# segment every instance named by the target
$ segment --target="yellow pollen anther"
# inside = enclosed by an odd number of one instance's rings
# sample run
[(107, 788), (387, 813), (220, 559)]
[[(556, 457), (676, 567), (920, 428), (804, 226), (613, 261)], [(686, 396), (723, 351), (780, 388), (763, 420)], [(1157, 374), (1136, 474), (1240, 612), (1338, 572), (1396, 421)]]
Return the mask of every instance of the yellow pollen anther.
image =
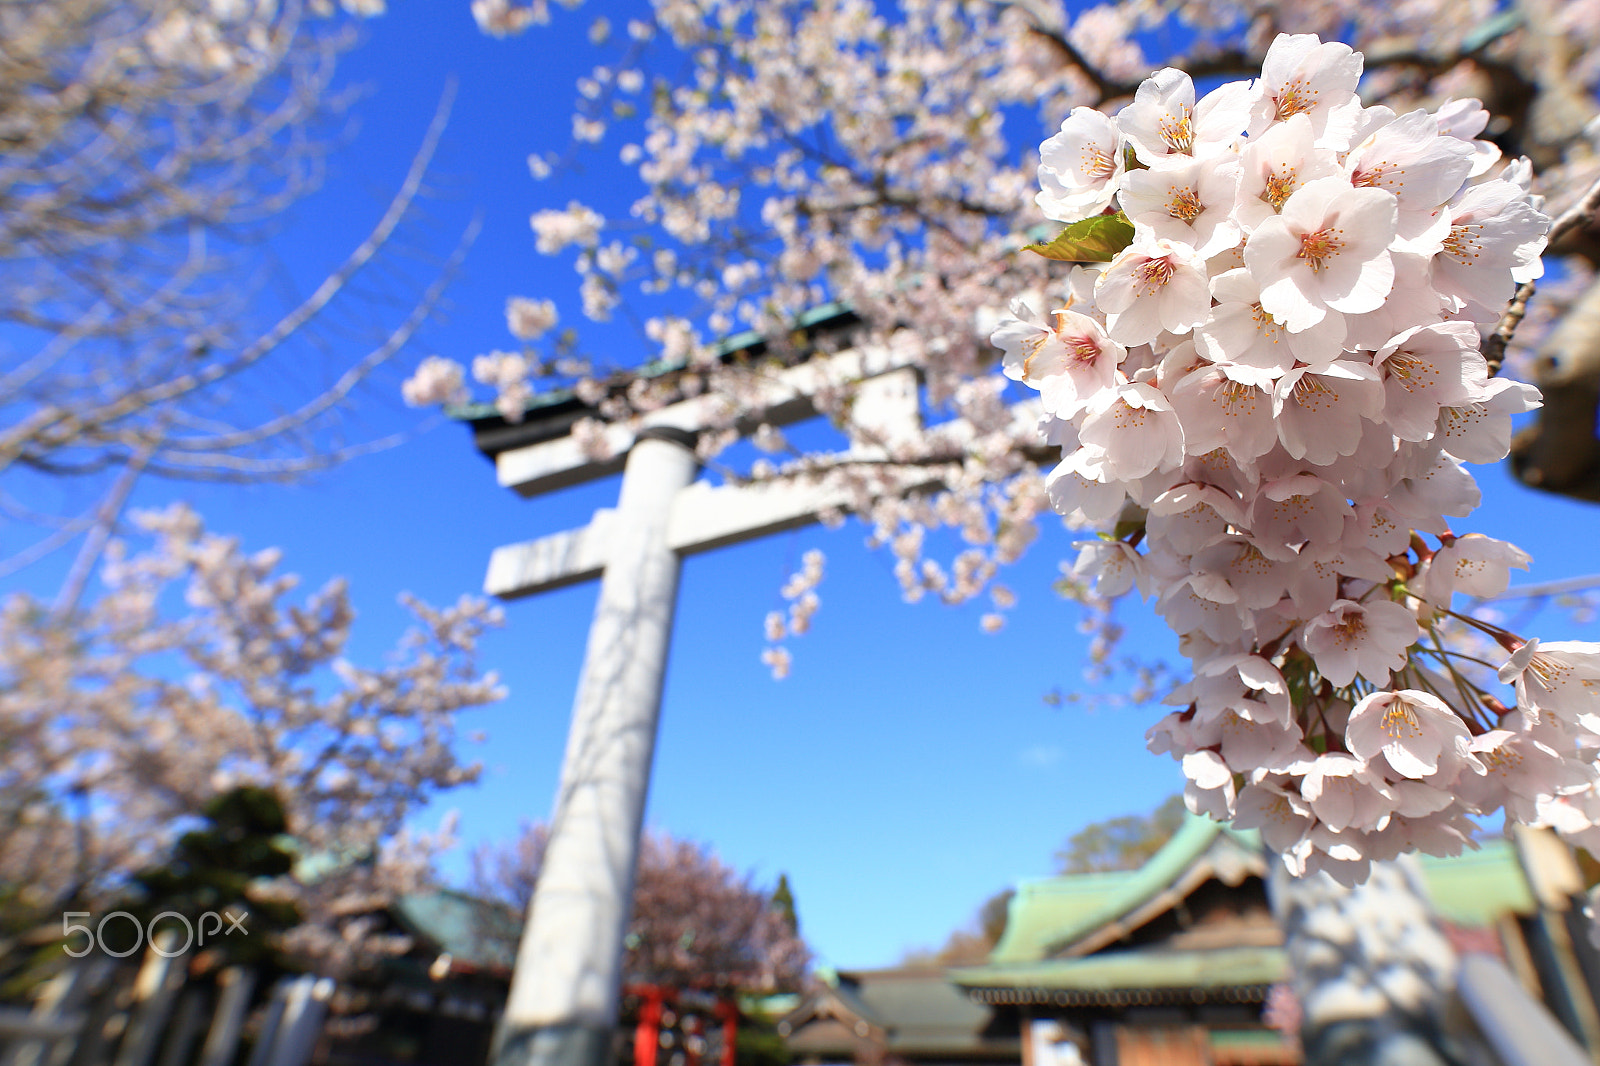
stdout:
[(1314, 272), (1321, 271), (1327, 264), (1327, 260), (1338, 254), (1344, 246), (1345, 242), (1342, 238), (1343, 230), (1330, 228), (1303, 235), (1297, 258), (1305, 260)]
[(1308, 410), (1317, 411), (1337, 404), (1339, 396), (1336, 390), (1327, 384), (1323, 378), (1305, 374), (1298, 379), (1291, 390), (1291, 396), (1297, 405)]
[(1406, 700), (1398, 698), (1389, 703), (1384, 713), (1381, 725), (1382, 730), (1391, 737), (1397, 739), (1406, 734), (1414, 738), (1422, 736), (1422, 730), (1414, 709)]
[(1112, 155), (1100, 149), (1096, 143), (1090, 142), (1083, 147), (1084, 162), (1080, 166), (1080, 171), (1088, 177), (1097, 180), (1110, 177), (1115, 172), (1115, 161)]
[(1180, 105), (1158, 122), (1158, 133), (1171, 150), (1175, 152), (1188, 153), (1193, 147), (1193, 137), (1192, 114), (1188, 106)]
[(1280, 211), (1287, 200), (1297, 187), (1295, 169), (1285, 165), (1281, 173), (1274, 173), (1267, 176), (1260, 199), (1271, 205), (1275, 210)]
[(1276, 106), (1276, 119), (1285, 120), (1295, 115), (1309, 111), (1316, 106), (1319, 91), (1308, 89), (1302, 77), (1296, 77), (1287, 85), (1282, 93), (1274, 98)]
[(1091, 365), (1100, 357), (1102, 349), (1094, 340), (1088, 337), (1078, 337), (1067, 341), (1067, 346), (1075, 358), (1080, 364)]
[(1169, 214), (1173, 217), (1185, 222), (1193, 222), (1203, 211), (1203, 207), (1194, 188), (1173, 186), (1169, 190), (1171, 197), (1169, 204)]
[(1176, 271), (1176, 265), (1168, 258), (1149, 259), (1135, 270), (1136, 284), (1134, 296), (1139, 297), (1150, 295), (1168, 283)]
[(1464, 265), (1471, 265), (1473, 260), (1480, 258), (1482, 248), (1481, 235), (1482, 227), (1477, 225), (1463, 225), (1452, 227), (1449, 237), (1443, 242), (1443, 252)]

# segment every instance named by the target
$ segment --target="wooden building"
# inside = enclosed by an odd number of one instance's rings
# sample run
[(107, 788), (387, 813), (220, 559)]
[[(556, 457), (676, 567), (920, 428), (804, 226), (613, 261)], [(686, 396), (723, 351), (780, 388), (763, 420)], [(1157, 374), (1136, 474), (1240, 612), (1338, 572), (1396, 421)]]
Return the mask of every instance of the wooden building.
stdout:
[[(1289, 975), (1282, 934), (1271, 914), (1266, 885), (1270, 861), (1254, 833), (1191, 816), (1163, 849), (1138, 870), (1052, 878), (1023, 884), (1012, 901), (1007, 929), (986, 965), (951, 970), (949, 979), (975, 1001), (995, 1008), (997, 1026), (1013, 1025), (1023, 1037), (1022, 1066), (1291, 1066), (1301, 1060), (1294, 1040), (1267, 1024), (1267, 1004)], [(1571, 865), (1570, 852), (1547, 834), (1486, 840), (1480, 849), (1454, 858), (1418, 857), (1433, 910), (1458, 950), (1496, 954), (1575, 1036), (1583, 1039), (1596, 1002), (1584, 972), (1594, 952), (1573, 943), (1571, 893), (1581, 887), (1560, 870)]]
[[(867, 1066), (931, 1066), (1004, 1062), (1030, 1066), (1293, 1066), (1301, 1061), (1296, 1041), (1268, 1024), (1268, 1003), (1285, 1001), (1288, 960), (1266, 893), (1270, 862), (1256, 834), (1192, 816), (1165, 846), (1138, 870), (1057, 877), (1022, 883), (1011, 902), (1006, 930), (986, 964), (940, 971), (885, 970), (841, 973), (831, 986), (809, 996), (779, 1026), (797, 1063)], [(1523, 833), (1516, 841), (1497, 837), (1457, 859), (1419, 858), (1422, 877), (1443, 930), (1459, 950), (1495, 954), (1577, 1039), (1600, 1048), (1600, 1018), (1591, 989), (1600, 986), (1600, 958), (1588, 945), (1574, 900), (1582, 885), (1567, 848), (1547, 833)]]
[(779, 1021), (778, 1030), (798, 1066), (850, 1063), (868, 1066), (981, 1066), (1018, 1063), (1022, 1053), (1015, 1018), (1002, 1018), (994, 1008), (971, 999), (939, 969), (892, 969), (840, 972)]

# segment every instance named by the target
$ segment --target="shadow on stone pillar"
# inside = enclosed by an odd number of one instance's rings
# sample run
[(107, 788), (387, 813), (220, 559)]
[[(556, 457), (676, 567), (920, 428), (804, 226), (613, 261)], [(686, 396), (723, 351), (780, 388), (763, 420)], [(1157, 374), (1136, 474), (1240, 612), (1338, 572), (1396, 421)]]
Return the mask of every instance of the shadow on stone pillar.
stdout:
[(1324, 873), (1294, 879), (1276, 862), (1271, 885), (1272, 905), (1285, 934), (1291, 984), (1303, 1012), (1301, 1037), (1305, 1066), (1491, 1066), (1498, 1061), (1464, 1013), (1455, 994), (1456, 954), (1435, 920), (1417, 864), (1409, 855), (1390, 862), (1374, 862), (1367, 883), (1348, 889)]

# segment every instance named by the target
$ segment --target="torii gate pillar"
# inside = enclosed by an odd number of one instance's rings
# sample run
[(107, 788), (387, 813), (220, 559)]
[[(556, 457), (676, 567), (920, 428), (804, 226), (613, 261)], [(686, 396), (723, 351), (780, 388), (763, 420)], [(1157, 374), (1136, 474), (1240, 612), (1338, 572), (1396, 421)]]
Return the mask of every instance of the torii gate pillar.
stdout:
[(637, 851), (653, 755), (681, 561), (667, 537), (673, 498), (693, 481), (698, 469), (692, 433), (660, 427), (642, 430), (628, 455), (568, 739), (548, 844), (521, 943), (493, 1060), (499, 1066), (608, 1066), (617, 1011), (623, 941), (629, 921)]
[[(601, 581), (548, 841), (492, 1057), (495, 1066), (609, 1066), (638, 844), (651, 768), (681, 557), (803, 526), (857, 503), (855, 489), (814, 479), (720, 486), (694, 482), (698, 465), (693, 448), (698, 430), (724, 420), (724, 398), (704, 393), (604, 428), (608, 459), (593, 458), (570, 434), (537, 427), (528, 443), (493, 450), (499, 482), (527, 497), (623, 470), (618, 507), (599, 509), (587, 526), (497, 548), (490, 560), (484, 591), (510, 599), (597, 578)], [(908, 352), (893, 348), (845, 349), (779, 371), (762, 382), (759, 406), (767, 422), (778, 426), (813, 416), (817, 391), (850, 383), (856, 390), (847, 430), (853, 444), (837, 460), (883, 463), (888, 445), (921, 428), (917, 381)], [(903, 493), (938, 483), (938, 471), (915, 466), (883, 477), (877, 491)], [(978, 430), (958, 419), (928, 432), (959, 454)], [(1016, 411), (1020, 424), (1033, 425), (1037, 411)]]

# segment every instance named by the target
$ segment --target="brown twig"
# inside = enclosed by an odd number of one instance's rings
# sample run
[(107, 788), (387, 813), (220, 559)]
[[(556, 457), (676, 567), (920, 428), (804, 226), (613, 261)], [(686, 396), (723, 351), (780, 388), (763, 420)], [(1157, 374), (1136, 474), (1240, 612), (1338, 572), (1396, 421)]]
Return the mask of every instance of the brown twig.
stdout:
[[(1483, 349), (1490, 377), (1497, 375), (1503, 364), (1506, 350), (1527, 311), (1528, 302), (1537, 290), (1532, 280), (1521, 284), (1500, 319), (1494, 331), (1485, 341)], [(1600, 178), (1597, 178), (1582, 196), (1553, 221), (1547, 233), (1546, 247), (1553, 247), (1570, 232), (1593, 221), (1600, 210)]]

